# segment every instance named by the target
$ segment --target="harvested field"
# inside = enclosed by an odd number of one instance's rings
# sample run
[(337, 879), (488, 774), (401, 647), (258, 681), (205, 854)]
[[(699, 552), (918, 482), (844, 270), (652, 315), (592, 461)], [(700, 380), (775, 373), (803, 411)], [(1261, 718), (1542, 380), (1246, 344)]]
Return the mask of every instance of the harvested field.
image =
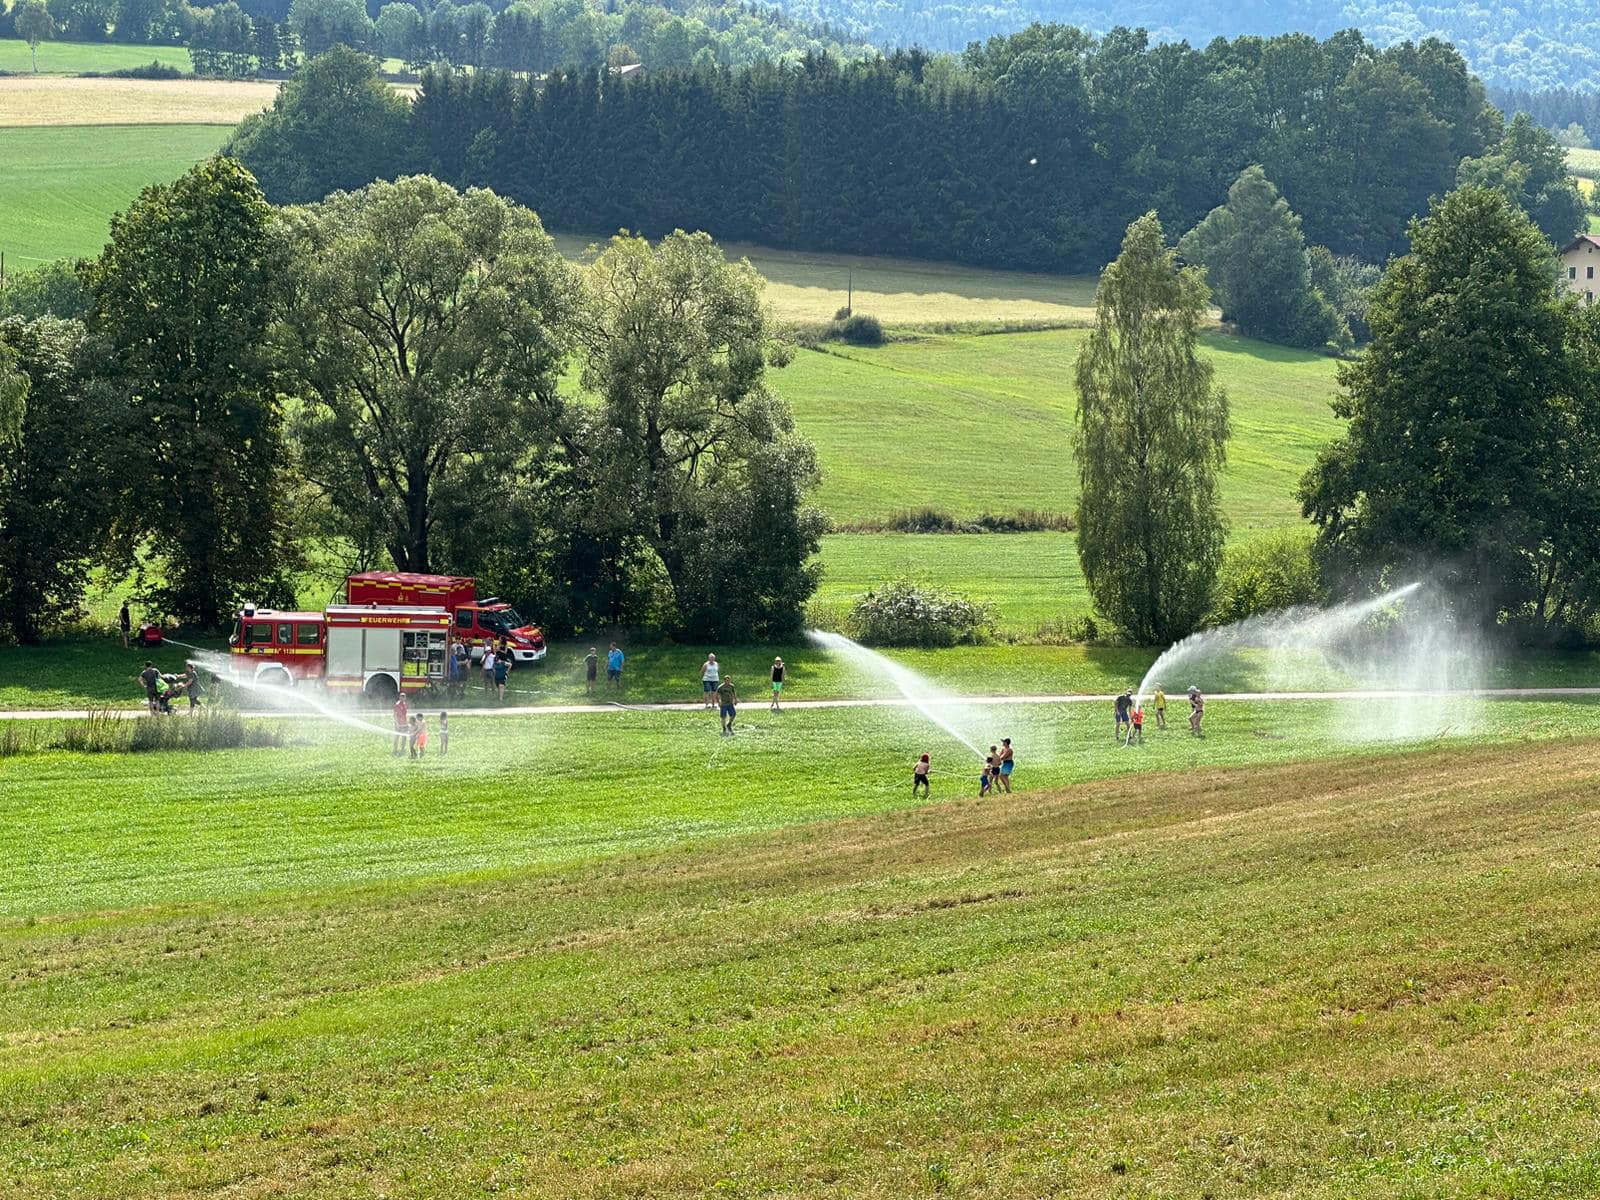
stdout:
[(0, 78), (0, 126), (170, 125), (175, 124), (229, 125), (271, 104), (279, 86), (275, 81), (161, 80), (18, 76)]

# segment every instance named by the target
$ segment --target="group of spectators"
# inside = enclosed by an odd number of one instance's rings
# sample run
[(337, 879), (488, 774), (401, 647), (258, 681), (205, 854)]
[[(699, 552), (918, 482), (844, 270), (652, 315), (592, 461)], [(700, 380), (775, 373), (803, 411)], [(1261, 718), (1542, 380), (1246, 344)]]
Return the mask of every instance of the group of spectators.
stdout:
[[(478, 664), (485, 696), (492, 696), (504, 702), (511, 674), (515, 666), (515, 658), (508, 642), (503, 639), (496, 643), (486, 643)], [(446, 674), (447, 695), (457, 698), (465, 697), (473, 667), (471, 650), (466, 643), (458, 639), (450, 646)]]
[[(709, 653), (701, 671), (702, 693), (706, 709), (716, 707), (720, 709), (721, 729), (724, 736), (732, 735), (737, 712), (738, 693), (733, 680), (723, 674), (715, 653)], [(771, 691), (770, 711), (778, 713), (786, 674), (786, 667), (781, 656), (775, 658), (769, 672)]]

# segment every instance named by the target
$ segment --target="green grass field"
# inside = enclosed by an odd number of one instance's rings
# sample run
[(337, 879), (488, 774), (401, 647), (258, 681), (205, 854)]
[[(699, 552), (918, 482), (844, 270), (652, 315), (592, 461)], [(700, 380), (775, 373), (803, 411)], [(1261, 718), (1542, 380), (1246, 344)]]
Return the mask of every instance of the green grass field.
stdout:
[(822, 557), (826, 575), (816, 597), (821, 604), (843, 611), (854, 598), (894, 578), (909, 577), (993, 603), (1001, 630), (1027, 634), (1052, 621), (1089, 614), (1093, 609), (1077, 556), (1075, 536), (1064, 533), (926, 535), (887, 533), (831, 535), (825, 539)]
[[(988, 336), (931, 335), (878, 348), (803, 352), (775, 378), (775, 387), (792, 403), (799, 428), (816, 442), (825, 477), (818, 501), (836, 522), (849, 523), (932, 506), (961, 518), (1026, 509), (1072, 512), (1078, 483), (1069, 445), (1076, 400), (1072, 367), (1087, 333), (1070, 329)], [(1335, 391), (1333, 359), (1213, 333), (1202, 344), (1230, 398), (1234, 432), (1223, 482), (1224, 509), (1236, 540), (1299, 520), (1294, 491), (1320, 448), (1340, 431), (1329, 405)], [(1043, 623), (1087, 615), (1091, 609), (1071, 534), (923, 535), (845, 533), (828, 537), (823, 554), (826, 576), (819, 598), (834, 605), (898, 575), (917, 575), (994, 603), (1003, 629), (1027, 634)]]
[[(37, 54), (38, 74), (71, 75), (87, 72), (106, 72), (143, 66), (153, 61), (176, 67), (187, 72), (193, 69), (188, 49), (183, 47), (52, 41), (40, 42)], [(14, 39), (0, 39), (0, 71), (21, 75), (34, 73), (33, 59), (26, 41)]]
[[(734, 740), (717, 739), (709, 717), (651, 714), (459, 724), (449, 761), (392, 762), (381, 739), (307, 732), (296, 747), (223, 756), (48, 757), (3, 764), (0, 816), (17, 837), (0, 860), (0, 938), (10, 982), (0, 998), (0, 1168), (8, 1196), (378, 1195), (1303, 1196), (1582, 1196), (1600, 1187), (1590, 1030), (1600, 1007), (1589, 838), (1600, 758), (1589, 704), (1480, 704), (1480, 735), (1412, 753), (1346, 756), (1328, 705), (1215, 705), (1205, 742), (1175, 734), (1116, 750), (1099, 707), (1008, 712), (990, 722), (1019, 738), (1019, 795), (973, 801), (953, 745), (908, 713), (844, 711), (759, 716)], [(909, 757), (924, 746), (936, 755), (935, 806), (907, 808)]]
[[(847, 522), (930, 505), (963, 516), (1028, 509), (1072, 511), (1078, 482), (1069, 446), (1076, 399), (1072, 369), (1087, 332), (1066, 330), (984, 336), (931, 335), (878, 348), (803, 352), (773, 379), (778, 391), (792, 403), (800, 428), (817, 443), (825, 478), (819, 501), (835, 520)], [(1299, 517), (1293, 491), (1318, 451), (1340, 428), (1328, 405), (1335, 394), (1334, 359), (1218, 334), (1204, 337), (1203, 347), (1232, 403), (1233, 436), (1224, 483), (1224, 508), (1238, 533), (1279, 526)]]
[(5, 251), (8, 270), (21, 270), (62, 257), (93, 256), (105, 242), (111, 214), (124, 208), (148, 184), (170, 180), (221, 146), (229, 128), (199, 125), (148, 126), (33, 127), (0, 129), (0, 211), (6, 215), (0, 227), (0, 249)]

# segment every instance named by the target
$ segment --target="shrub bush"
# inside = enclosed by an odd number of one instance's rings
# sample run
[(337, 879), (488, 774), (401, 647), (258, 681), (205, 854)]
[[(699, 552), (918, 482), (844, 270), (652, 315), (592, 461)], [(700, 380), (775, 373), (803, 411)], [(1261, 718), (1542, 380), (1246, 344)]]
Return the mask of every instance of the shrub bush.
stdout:
[(853, 314), (841, 319), (836, 318), (830, 327), (830, 338), (854, 345), (875, 346), (883, 344), (885, 337), (881, 324), (876, 317), (866, 314)]
[(988, 637), (993, 623), (991, 611), (987, 605), (956, 594), (902, 579), (889, 582), (859, 598), (851, 609), (848, 622), (850, 635), (866, 645), (944, 647), (981, 641)]
[(930, 534), (1012, 533), (1045, 531), (1056, 532), (1072, 532), (1076, 527), (1072, 515), (1045, 510), (1022, 509), (1007, 513), (985, 512), (970, 520), (958, 518), (946, 511), (928, 507), (899, 512), (886, 517), (867, 518), (834, 526), (837, 532), (873, 533), (892, 532)]
[(172, 80), (194, 77), (178, 67), (156, 61), (145, 64), (103, 72), (82, 72), (83, 77), (155, 80)]
[(1305, 529), (1289, 529), (1260, 537), (1226, 551), (1216, 579), (1210, 623), (1218, 626), (1260, 614), (1297, 605), (1320, 604), (1325, 598), (1312, 553), (1312, 533)]

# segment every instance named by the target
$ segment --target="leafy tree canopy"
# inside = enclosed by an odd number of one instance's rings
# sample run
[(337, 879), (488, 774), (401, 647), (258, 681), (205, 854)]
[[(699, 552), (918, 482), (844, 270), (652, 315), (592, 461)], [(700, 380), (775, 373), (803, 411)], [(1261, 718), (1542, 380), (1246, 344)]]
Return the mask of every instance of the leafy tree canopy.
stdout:
[(1218, 478), (1229, 433), (1227, 396), (1214, 384), (1212, 367), (1196, 353), (1196, 333), (1209, 305), (1209, 293), (1197, 268), (1179, 268), (1153, 211), (1130, 225), (1121, 253), (1102, 275), (1096, 298), (1096, 326), (1075, 365), (1080, 408), (1074, 442), (1079, 469), (1078, 554), (1098, 611), (1143, 643), (1165, 644), (1192, 633), (1208, 611), (1225, 535), (1218, 499)]
[(1593, 504), (1596, 445), (1594, 321), (1583, 317), (1552, 286), (1549, 243), (1500, 188), (1465, 187), (1449, 194), (1411, 228), (1411, 252), (1390, 264), (1368, 308), (1374, 340), (1363, 356), (1342, 368), (1336, 411), (1350, 422), (1346, 435), (1325, 451), (1301, 487), (1304, 511), (1319, 528), (1319, 547), (1329, 579), (1358, 592), (1408, 582), (1424, 574), (1453, 588), (1465, 614), (1478, 621), (1528, 617), (1542, 625), (1585, 605), (1595, 561), (1589, 521), (1572, 519)]
[(380, 78), (372, 57), (339, 45), (306, 63), (281, 89), (270, 110), (247, 118), (234, 132), (224, 150), (259, 178), (269, 201), (282, 204), (311, 202), (339, 189), (352, 189), (392, 174), (401, 159), (408, 118), (408, 103)]
[(1349, 343), (1349, 330), (1311, 280), (1301, 223), (1259, 166), (1250, 166), (1231, 185), (1226, 203), (1216, 208), (1181, 240), (1179, 249), (1187, 258), (1204, 266), (1210, 286), (1226, 320), (1234, 321), (1243, 334), (1285, 344), (1310, 347)]
[(1587, 227), (1587, 206), (1568, 172), (1565, 149), (1549, 131), (1539, 128), (1527, 114), (1518, 114), (1508, 125), (1498, 145), (1486, 156), (1463, 159), (1458, 172), (1459, 184), (1500, 188), (1514, 204), (1520, 205), (1549, 240), (1559, 248)]

